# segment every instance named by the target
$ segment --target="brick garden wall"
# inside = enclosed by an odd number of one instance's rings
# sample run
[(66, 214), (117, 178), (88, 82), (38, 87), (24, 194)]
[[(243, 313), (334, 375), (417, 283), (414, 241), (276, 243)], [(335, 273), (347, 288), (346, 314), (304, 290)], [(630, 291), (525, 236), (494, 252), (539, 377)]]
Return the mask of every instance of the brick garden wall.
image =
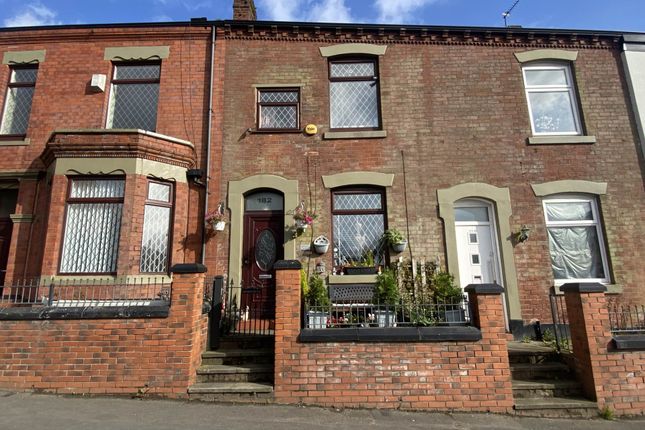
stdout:
[(207, 317), (201, 313), (204, 279), (203, 274), (174, 274), (170, 312), (168, 318), (154, 319), (53, 320), (21, 321), (3, 321), (0, 333), (0, 388), (12, 390), (34, 390), (59, 393), (122, 394), (134, 395), (138, 393), (164, 397), (183, 398), (187, 396), (187, 388), (194, 382), (206, 339)]
[(597, 292), (566, 291), (566, 301), (570, 324), (574, 361), (577, 375), (588, 397), (597, 399), (600, 409), (607, 407), (619, 415), (645, 414), (645, 351), (617, 351), (613, 346), (606, 298), (601, 286)]
[(300, 403), (332, 407), (424, 409), (511, 412), (513, 403), (508, 357), (500, 295), (478, 295), (471, 298), (474, 307), (478, 309), (476, 324), (481, 330), (483, 340), (472, 342), (399, 343), (357, 343), (351, 342), (299, 343), (298, 338), (300, 331), (300, 297), (299, 270), (287, 269), (277, 271), (275, 354), (275, 398), (278, 403), (296, 404)]

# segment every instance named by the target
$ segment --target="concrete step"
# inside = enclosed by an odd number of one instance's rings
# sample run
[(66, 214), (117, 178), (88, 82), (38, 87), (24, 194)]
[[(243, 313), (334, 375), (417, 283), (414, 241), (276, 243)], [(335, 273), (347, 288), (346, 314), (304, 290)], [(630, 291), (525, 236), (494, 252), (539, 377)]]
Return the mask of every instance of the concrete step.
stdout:
[(272, 348), (252, 348), (247, 349), (220, 349), (216, 351), (207, 351), (202, 354), (202, 365), (235, 365), (257, 363), (273, 363), (274, 359), (274, 352)]
[(550, 398), (535, 398), (515, 399), (515, 403), (514, 408), (517, 415), (525, 416), (557, 418), (576, 417), (581, 417), (590, 418), (598, 416), (598, 407), (596, 402), (577, 398), (567, 398), (554, 397)]
[(552, 398), (556, 397), (563, 398), (580, 397), (582, 394), (582, 388), (580, 382), (573, 380), (543, 380), (539, 381), (531, 380), (512, 380), (513, 397), (517, 399), (532, 398), (536, 399), (545, 398)]
[(275, 343), (274, 336), (236, 335), (232, 335), (230, 336), (224, 336), (219, 339), (220, 346), (217, 350), (230, 349), (254, 349), (273, 348)]
[(516, 380), (560, 380), (571, 379), (571, 371), (567, 365), (557, 362), (533, 363), (514, 363), (510, 365), (512, 378)]
[(534, 364), (546, 362), (560, 362), (562, 358), (558, 352), (552, 347), (548, 346), (541, 342), (509, 342), (508, 347), (509, 361), (511, 364), (520, 363), (527, 363)]
[(273, 364), (250, 364), (246, 365), (202, 365), (197, 370), (197, 376), (198, 382), (272, 382), (274, 369)]
[(198, 383), (191, 386), (188, 390), (189, 400), (217, 402), (248, 403), (273, 403), (273, 384), (262, 383), (216, 382), (213, 383)]

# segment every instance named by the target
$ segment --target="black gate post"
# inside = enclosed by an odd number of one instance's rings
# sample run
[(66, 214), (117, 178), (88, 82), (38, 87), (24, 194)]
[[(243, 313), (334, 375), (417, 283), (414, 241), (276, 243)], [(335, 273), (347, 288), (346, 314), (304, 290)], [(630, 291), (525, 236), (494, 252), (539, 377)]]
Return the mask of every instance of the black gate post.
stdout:
[(220, 324), (222, 316), (222, 292), (224, 281), (224, 277), (220, 275), (215, 277), (213, 282), (212, 299), (212, 307), (210, 312), (209, 325), (209, 347), (212, 351), (218, 349), (220, 345)]

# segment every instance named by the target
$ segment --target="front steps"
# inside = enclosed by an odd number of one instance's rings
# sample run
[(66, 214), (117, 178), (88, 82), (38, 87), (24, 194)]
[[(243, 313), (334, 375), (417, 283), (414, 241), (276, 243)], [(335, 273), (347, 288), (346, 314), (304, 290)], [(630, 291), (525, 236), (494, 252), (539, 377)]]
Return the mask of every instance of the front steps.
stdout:
[(530, 343), (510, 342), (508, 347), (513, 389), (513, 394), (515, 401), (514, 408), (517, 415), (540, 417), (596, 417), (598, 413), (597, 403), (584, 399), (581, 385), (575, 378), (571, 370), (562, 360), (562, 356), (551, 348), (545, 346), (541, 343)]
[(273, 399), (273, 383), (274, 361), (273, 338), (268, 336), (241, 336), (221, 338), (220, 347), (217, 351), (207, 351), (202, 354), (202, 363), (197, 372), (197, 383), (188, 388), (189, 400), (228, 402), (270, 403)]

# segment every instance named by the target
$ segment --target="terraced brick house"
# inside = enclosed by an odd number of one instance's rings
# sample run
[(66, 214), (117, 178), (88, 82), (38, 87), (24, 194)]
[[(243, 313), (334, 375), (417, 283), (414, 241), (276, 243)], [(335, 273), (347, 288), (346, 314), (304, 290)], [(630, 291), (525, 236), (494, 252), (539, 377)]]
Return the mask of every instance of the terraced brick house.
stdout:
[[(627, 339), (617, 338), (621, 325), (610, 322), (606, 302), (643, 306), (645, 198), (639, 136), (639, 35), (601, 31), (309, 23), (257, 21), (253, 0), (234, 1), (234, 20), (155, 24), (50, 27), (0, 30), (2, 121), (2, 216), (4, 280), (2, 318), (7, 320), (0, 357), (6, 364), (4, 388), (34, 388), (62, 392), (139, 392), (178, 397), (257, 400), (337, 406), (542, 412), (559, 408), (584, 413), (608, 406), (622, 413), (643, 413), (642, 383), (628, 376), (642, 370), (642, 352), (622, 350), (640, 344), (637, 324), (626, 328)], [(451, 274), (461, 297), (457, 320), (447, 320), (447, 303), (433, 300), (421, 321), (419, 303), (393, 302), (391, 318), (379, 319), (381, 304), (373, 301), (377, 272), (398, 263), (400, 290), (405, 266), (422, 285), (438, 272)], [(568, 367), (551, 348), (525, 351), (507, 342), (538, 335), (540, 326), (558, 334), (560, 352), (574, 347)], [(316, 272), (327, 286), (325, 303), (311, 304), (301, 292), (301, 281)], [(45, 332), (96, 344), (100, 332), (109, 338), (90, 353), (42, 340)], [(80, 361), (77, 381), (61, 363), (33, 364), (51, 354)], [(556, 396), (588, 398), (540, 407), (532, 394), (543, 389)], [(408, 246), (400, 253), (382, 243), (387, 230), (402, 231)], [(566, 384), (530, 380), (537, 372), (565, 372)], [(624, 366), (610, 379), (606, 371), (619, 355)], [(124, 367), (118, 354), (133, 350), (139, 354)], [(14, 361), (17, 348), (27, 362)], [(19, 284), (36, 277), (36, 286)], [(536, 371), (535, 360), (549, 363)]]

